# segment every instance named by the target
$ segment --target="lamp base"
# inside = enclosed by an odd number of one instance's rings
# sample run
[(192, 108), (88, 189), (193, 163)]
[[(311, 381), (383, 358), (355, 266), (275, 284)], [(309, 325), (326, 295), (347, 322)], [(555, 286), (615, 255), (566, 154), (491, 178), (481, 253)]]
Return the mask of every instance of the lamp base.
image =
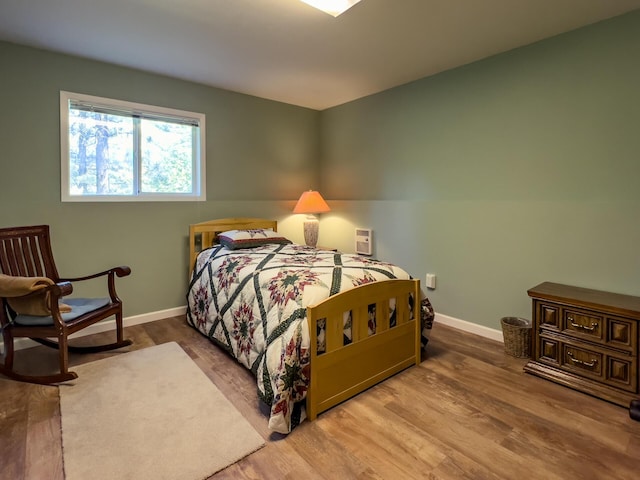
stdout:
[(304, 223), (304, 234), (305, 242), (307, 246), (316, 247), (318, 239), (319, 229), (319, 222), (316, 218), (312, 216), (308, 216)]

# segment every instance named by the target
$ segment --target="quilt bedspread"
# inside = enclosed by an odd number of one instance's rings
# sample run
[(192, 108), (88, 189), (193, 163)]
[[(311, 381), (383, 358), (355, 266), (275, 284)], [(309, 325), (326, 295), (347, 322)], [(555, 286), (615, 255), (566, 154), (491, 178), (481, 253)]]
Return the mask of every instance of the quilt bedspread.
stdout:
[[(268, 244), (257, 248), (230, 250), (220, 245), (202, 251), (197, 258), (187, 296), (187, 319), (188, 323), (226, 350), (239, 362), (252, 371), (257, 380), (258, 395), (270, 408), (269, 429), (286, 434), (304, 418), (304, 400), (309, 382), (310, 338), (306, 317), (306, 307), (318, 303), (332, 295), (365, 283), (396, 278), (409, 279), (408, 273), (396, 266), (357, 255), (337, 253), (294, 244)], [(423, 303), (423, 338), (431, 326), (428, 310), (424, 316), (427, 299)]]

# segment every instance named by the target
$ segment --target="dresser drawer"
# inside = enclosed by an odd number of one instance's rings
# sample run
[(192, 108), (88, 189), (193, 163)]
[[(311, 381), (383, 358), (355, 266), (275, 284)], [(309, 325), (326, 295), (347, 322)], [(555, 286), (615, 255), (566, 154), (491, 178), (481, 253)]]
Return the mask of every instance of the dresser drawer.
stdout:
[(566, 370), (578, 373), (583, 376), (588, 376), (598, 380), (605, 380), (603, 373), (603, 359), (604, 355), (598, 352), (585, 348), (578, 347), (562, 343), (562, 355), (560, 361), (561, 367)]
[(564, 305), (547, 302), (539, 302), (536, 307), (537, 327), (544, 331), (560, 333), (579, 340), (584, 340), (627, 352), (638, 356), (638, 324), (636, 320), (617, 317), (596, 311), (591, 311)]
[(562, 329), (565, 334), (586, 337), (592, 341), (605, 342), (603, 334), (605, 321), (604, 315), (600, 315), (593, 312), (584, 312), (576, 309), (568, 308), (562, 308)]
[(538, 350), (535, 354), (536, 360), (547, 365), (611, 386), (631, 392), (637, 392), (637, 356), (629, 355), (625, 353), (580, 342), (561, 334), (543, 333), (539, 335)]
[(627, 319), (610, 316), (596, 312), (586, 312), (578, 309), (566, 308), (561, 308), (562, 320), (562, 333), (571, 337), (597, 343), (603, 346), (626, 351), (637, 356), (638, 352), (637, 341), (637, 322)]

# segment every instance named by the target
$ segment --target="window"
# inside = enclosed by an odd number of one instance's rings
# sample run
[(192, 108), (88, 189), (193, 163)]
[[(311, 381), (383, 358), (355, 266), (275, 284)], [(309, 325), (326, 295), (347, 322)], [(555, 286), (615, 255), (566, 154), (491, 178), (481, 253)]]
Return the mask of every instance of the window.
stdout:
[(63, 202), (104, 201), (186, 201), (205, 200), (205, 115), (202, 114), (60, 91), (61, 140), (61, 196)]

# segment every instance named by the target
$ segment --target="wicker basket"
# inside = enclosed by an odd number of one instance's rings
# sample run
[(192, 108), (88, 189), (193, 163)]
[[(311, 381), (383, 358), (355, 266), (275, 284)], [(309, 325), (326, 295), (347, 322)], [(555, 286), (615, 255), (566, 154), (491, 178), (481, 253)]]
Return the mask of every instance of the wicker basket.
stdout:
[(502, 317), (501, 322), (503, 333), (505, 352), (509, 355), (520, 358), (526, 358), (530, 357), (531, 329), (531, 321), (526, 319), (515, 317)]

